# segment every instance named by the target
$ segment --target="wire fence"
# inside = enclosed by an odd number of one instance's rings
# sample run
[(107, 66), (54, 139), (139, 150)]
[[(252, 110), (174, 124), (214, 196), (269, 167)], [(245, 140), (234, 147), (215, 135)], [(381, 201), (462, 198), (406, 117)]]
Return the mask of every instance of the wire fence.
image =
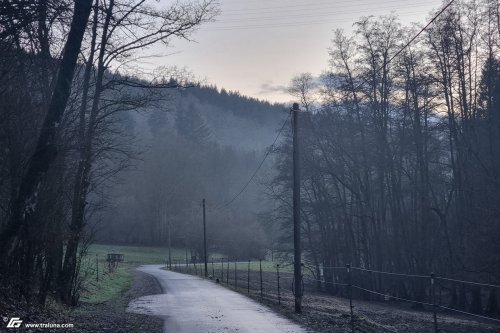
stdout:
[[(443, 291), (450, 293), (455, 292), (458, 284), (463, 291), (465, 285), (473, 286), (481, 298), (487, 290), (496, 299), (495, 289), (500, 289), (499, 285), (436, 276), (432, 273), (428, 275), (399, 273), (352, 266), (324, 266), (316, 267), (304, 265), (302, 280), (300, 284), (303, 293), (313, 295), (326, 292), (349, 299), (351, 332), (355, 332), (359, 319), (367, 316), (354, 311), (353, 303), (361, 300), (409, 303), (431, 313), (435, 333), (439, 332), (439, 316), (446, 313), (454, 313), (494, 323), (500, 323), (500, 318), (486, 315), (484, 310), (477, 313), (455, 306), (443, 304), (451, 297), (443, 297)], [(270, 264), (262, 260), (256, 261), (249, 260), (245, 261), (227, 258), (211, 258), (207, 265), (206, 274), (204, 263), (176, 261), (171, 266), (173, 270), (183, 273), (196, 275), (214, 280), (215, 282), (264, 301), (275, 302), (281, 305), (284, 300), (289, 303), (293, 301), (296, 286), (293, 275), (293, 264), (289, 263)], [(412, 294), (406, 291), (413, 290)]]

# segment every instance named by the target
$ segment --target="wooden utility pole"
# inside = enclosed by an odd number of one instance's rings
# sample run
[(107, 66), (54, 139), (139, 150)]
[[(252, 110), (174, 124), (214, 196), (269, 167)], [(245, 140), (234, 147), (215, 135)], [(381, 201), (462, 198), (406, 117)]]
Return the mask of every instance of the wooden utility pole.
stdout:
[(298, 103), (294, 103), (292, 108), (293, 142), (293, 211), (294, 233), (294, 265), (295, 297), (295, 313), (302, 313), (302, 284), (301, 261), (301, 243), (300, 214), (300, 162), (299, 164), (300, 155), (298, 138), (298, 127), (299, 107)]
[(188, 251), (187, 240), (187, 236), (184, 237), (185, 253), (185, 271), (188, 272), (189, 263), (188, 262)]
[(203, 226), (204, 246), (204, 270), (205, 278), (209, 277), (208, 276), (208, 272), (207, 255), (207, 251), (206, 232), (206, 222), (205, 203), (205, 199), (203, 199)]
[[(168, 265), (170, 271), (172, 268), (172, 264), (171, 247), (171, 228), (170, 219), (167, 220), (168, 236)], [(166, 218), (166, 213), (165, 216)]]

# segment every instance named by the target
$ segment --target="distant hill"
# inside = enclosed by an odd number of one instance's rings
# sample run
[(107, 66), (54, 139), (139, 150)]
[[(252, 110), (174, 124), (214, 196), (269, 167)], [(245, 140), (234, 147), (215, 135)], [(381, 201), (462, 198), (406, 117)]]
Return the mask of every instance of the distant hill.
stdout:
[(212, 242), (212, 246), (221, 251), (236, 253), (240, 250), (254, 248), (256, 252), (266, 240), (261, 225), (254, 214), (267, 204), (259, 180), (273, 172), (273, 159), (267, 160), (253, 183), (230, 206), (219, 209), (240, 191), (260, 163), (267, 149), (272, 143), (287, 114), (285, 106), (261, 101), (211, 86), (198, 86), (190, 88), (169, 91), (165, 102), (156, 110), (131, 115), (138, 150), (144, 151), (132, 170), (123, 173), (121, 182), (110, 190), (112, 206), (106, 214), (98, 241), (121, 243), (148, 244), (166, 244), (169, 225), (172, 231), (173, 242), (179, 245), (180, 239), (188, 238), (193, 249), (200, 251), (199, 219), (201, 198), (206, 198), (211, 224), (209, 235), (212, 239), (230, 239), (232, 242)]
[(223, 146), (232, 146), (239, 149), (258, 151), (267, 148), (274, 139), (276, 130), (280, 127), (284, 119), (286, 107), (280, 104), (274, 104), (241, 95), (240, 93), (219, 89), (215, 86), (196, 86), (172, 93), (172, 101), (164, 113), (157, 113), (150, 115), (149, 123), (154, 132), (160, 127), (169, 124), (171, 129), (175, 127), (175, 121), (180, 113), (187, 114), (187, 117), (197, 118), (203, 123), (210, 134), (210, 140)]

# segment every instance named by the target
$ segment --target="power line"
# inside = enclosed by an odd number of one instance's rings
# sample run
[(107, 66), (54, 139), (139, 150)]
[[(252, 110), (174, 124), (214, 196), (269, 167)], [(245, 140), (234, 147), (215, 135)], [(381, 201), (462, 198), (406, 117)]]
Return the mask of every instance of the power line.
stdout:
[(388, 62), (386, 63), (388, 64), (396, 57), (405, 49), (415, 40), (435, 21), (446, 9), (450, 7), (455, 0), (451, 0), (447, 5), (432, 18), (430, 22), (419, 31), (403, 48), (390, 58)]
[[(215, 22), (205, 29), (205, 31), (238, 30), (246, 30), (266, 28), (294, 27), (310, 25), (316, 25), (324, 23), (337, 24), (341, 22), (352, 22), (354, 19), (343, 17), (348, 14), (373, 13), (376, 11), (394, 9), (398, 7), (384, 8), (377, 7), (377, 8), (338, 12), (324, 12), (317, 14), (303, 14), (275, 17), (253, 17), (234, 19), (224, 19)], [(403, 16), (413, 14), (426, 13), (429, 11), (419, 11), (411, 10), (411, 7), (421, 7), (417, 5), (412, 6), (407, 6), (404, 11), (399, 11), (396, 13)], [(341, 18), (336, 17), (337, 14), (341, 14)], [(294, 17), (302, 20), (293, 20)], [(248, 22), (250, 24), (243, 24)]]
[[(373, 3), (374, 2), (363, 2), (348, 0), (342, 1), (337, 1), (333, 5), (331, 1), (323, 3), (309, 4), (311, 3), (303, 4), (305, 3), (293, 5), (265, 7), (257, 8), (245, 8), (231, 9), (223, 10), (223, 14), (230, 13), (230, 15), (251, 14), (263, 14), (271, 12), (276, 12), (278, 9), (280, 13), (287, 12), (298, 11), (302, 11), (333, 8), (346, 7), (358, 7), (356, 8), (364, 7)], [(387, 0), (385, 1), (381, 1), (377, 4), (398, 3), (398, 6), (401, 6), (401, 0)], [(431, 4), (435, 1), (427, 1), (422, 4)], [(347, 4), (347, 6), (340, 6), (343, 4)], [(410, 4), (414, 4), (413, 0)]]
[[(414, 41), (436, 20), (439, 16), (455, 2), (455, 0), (452, 0), (438, 12), (426, 25), (397, 52), (385, 63), (385, 66), (389, 65), (392, 61), (393, 60), (400, 54)], [(353, 91), (357, 91), (363, 84), (367, 82), (368, 78), (365, 78)], [(373, 72), (377, 72), (381, 70), (382, 66), (377, 69)]]
[[(295, 16), (322, 14), (329, 12), (332, 14), (330, 15), (372, 11), (376, 9), (386, 10), (387, 9), (398, 9), (403, 8), (398, 4), (393, 4), (400, 1), (382, 1), (375, 6), (371, 3), (366, 3), (353, 6), (351, 2), (348, 6), (342, 6), (338, 4), (322, 7), (313, 7), (309, 6), (306, 8), (288, 9), (280, 10), (274, 10), (258, 12), (250, 12), (246, 11), (239, 13), (228, 13), (223, 10), (221, 17), (237, 17), (239, 20), (244, 19), (253, 18), (260, 19), (269, 18), (269, 15), (275, 15), (270, 18), (279, 18), (288, 19)], [(430, 5), (430, 2), (411, 2), (413, 3), (402, 7), (405, 8)], [(333, 12), (330, 10), (336, 10)]]
[[(288, 120), (290, 116), (290, 113), (285, 120), (275, 139), (272, 144), (268, 149), (262, 160), (252, 175), (242, 188), (232, 199), (225, 203), (215, 208), (216, 210), (227, 207), (235, 201), (246, 189), (253, 180), (261, 168), (276, 143)], [(387, 65), (411, 44), (415, 40), (440, 16), (443, 12), (453, 4), (455, 0), (451, 0), (448, 4), (441, 9), (417, 34), (387, 61), (386, 65)], [(356, 91), (360, 86), (366, 82), (366, 79), (355, 89)], [(377, 71), (381, 69), (380, 67)]]
[(269, 148), (267, 150), (262, 160), (259, 164), (258, 166), (249, 179), (242, 188), (236, 195), (232, 197), (232, 199), (225, 203), (221, 205), (216, 207), (215, 210), (218, 210), (226, 207), (233, 203), (246, 189), (255, 177), (263, 165), (265, 161), (270, 154), (277, 141), (281, 134), (290, 116), (290, 113), (286, 118), (283, 124), (277, 134), (273, 142)]
[[(351, 22), (354, 20), (350, 18), (334, 19), (328, 18), (330, 19), (314, 20), (299, 21), (289, 22), (263, 22), (263, 24), (241, 25), (223, 25), (225, 24), (216, 25), (217, 23), (215, 23), (211, 26), (207, 27), (204, 31), (217, 32), (217, 31), (252, 30), (259, 29), (282, 28), (294, 28), (306, 26), (312, 26), (330, 24), (328, 25), (336, 24), (344, 22)], [(399, 12), (400, 15), (407, 15), (412, 14), (427, 13), (427, 11), (409, 11), (407, 12)], [(359, 13), (363, 11), (358, 11)], [(221, 23), (225, 22), (218, 22)]]

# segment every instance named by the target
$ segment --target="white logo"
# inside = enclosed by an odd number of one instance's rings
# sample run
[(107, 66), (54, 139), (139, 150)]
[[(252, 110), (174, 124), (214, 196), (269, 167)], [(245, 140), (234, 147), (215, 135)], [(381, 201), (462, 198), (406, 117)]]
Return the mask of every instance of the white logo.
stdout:
[(6, 327), (9, 328), (19, 328), (21, 326), (22, 322), (23, 321), (19, 319), (21, 318), (13, 317), (13, 319), (12, 317)]

